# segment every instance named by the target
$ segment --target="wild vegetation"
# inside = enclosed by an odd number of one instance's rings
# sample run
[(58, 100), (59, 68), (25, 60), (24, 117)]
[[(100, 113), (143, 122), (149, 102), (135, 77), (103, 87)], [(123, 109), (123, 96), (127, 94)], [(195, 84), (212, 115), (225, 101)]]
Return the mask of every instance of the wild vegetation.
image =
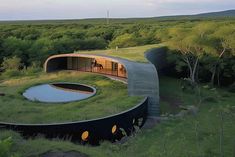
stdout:
[[(211, 156), (226, 157), (235, 156), (235, 142), (234, 136), (235, 128), (234, 124), (235, 118), (234, 94), (235, 88), (235, 56), (234, 47), (235, 19), (203, 20), (190, 19), (184, 20), (167, 20), (161, 21), (143, 19), (130, 21), (114, 20), (108, 26), (102, 22), (94, 20), (60, 22), (56, 21), (15, 23), (4, 23), (0, 25), (0, 60), (1, 66), (0, 79), (1, 83), (0, 92), (6, 92), (6, 98), (0, 97), (0, 106), (9, 102), (19, 102), (24, 102), (18, 94), (24, 89), (34, 84), (60, 80), (55, 76), (63, 75), (62, 80), (67, 80), (68, 78), (62, 74), (51, 74), (52, 80), (41, 73), (42, 64), (48, 56), (60, 53), (97, 53), (126, 58), (138, 62), (147, 62), (144, 56), (144, 52), (151, 48), (164, 46), (168, 47), (167, 59), (171, 73), (167, 73), (168, 77), (160, 75), (161, 116), (166, 120), (150, 129), (141, 130), (133, 134), (124, 144), (104, 142), (98, 147), (83, 146), (60, 139), (48, 140), (40, 136), (34, 139), (23, 139), (18, 133), (6, 130), (0, 130), (0, 157), (17, 156), (39, 156), (48, 152), (61, 152), (78, 151), (88, 155), (97, 157), (112, 156), (162, 157), (180, 157), (185, 156), (196, 157), (200, 156), (204, 157)], [(103, 83), (90, 76), (81, 76), (88, 79), (86, 83), (96, 86), (100, 89), (120, 86), (120, 95), (126, 95), (122, 91), (125, 87), (119, 83), (104, 87)], [(126, 103), (135, 101), (139, 98), (129, 98), (122, 101)], [(191, 113), (185, 112), (186, 108), (196, 109)], [(95, 97), (90, 100), (96, 104), (100, 102)], [(10, 112), (1, 112), (3, 114), (14, 117)], [(102, 90), (100, 94), (109, 95)], [(80, 78), (72, 77), (75, 82)]]
[(230, 83), (233, 83), (235, 76), (234, 77), (235, 71), (234, 72), (235, 66), (235, 30), (234, 23), (222, 23), (203, 22), (205, 23), (200, 23), (191, 28), (183, 28), (179, 27), (171, 28), (161, 35), (165, 37), (164, 41), (166, 41), (171, 49), (177, 50), (175, 51), (180, 53), (175, 57), (172, 55), (170, 56), (176, 64), (177, 70), (180, 71), (186, 67), (189, 74), (189, 78), (192, 84), (196, 83), (198, 79), (205, 81), (205, 74), (211, 78), (210, 81), (211, 85), (215, 84), (220, 85), (220, 81), (223, 80), (222, 82), (227, 81)]
[[(235, 55), (234, 44), (235, 20), (231, 19), (220, 20), (200, 21), (200, 20), (162, 21), (146, 20), (145, 23), (141, 21), (134, 23), (128, 23), (124, 21), (114, 22), (108, 25), (100, 22), (87, 21), (87, 23), (74, 21), (57, 23), (31, 23), (21, 24), (17, 23), (9, 24), (6, 23), (0, 24), (0, 62), (1, 66), (0, 71), (5, 71), (7, 75), (19, 75), (19, 71), (30, 69), (33, 74), (34, 68), (42, 66), (46, 58), (51, 55), (61, 53), (66, 53), (79, 52), (83, 50), (88, 50), (99, 49), (103, 50), (112, 48), (114, 50), (110, 54), (116, 56), (124, 54), (123, 57), (131, 58), (135, 56), (133, 60), (142, 61), (146, 61), (142, 55), (135, 54), (131, 50), (125, 54), (118, 50), (121, 48), (137, 46), (163, 43), (171, 49), (172, 53), (169, 53), (169, 59), (176, 65), (176, 69), (183, 74), (188, 74), (191, 83), (200, 82), (211, 82), (211, 85), (232, 85), (235, 78)], [(14, 62), (13, 68), (9, 67), (8, 62)], [(36, 68), (35, 72), (39, 71)]]

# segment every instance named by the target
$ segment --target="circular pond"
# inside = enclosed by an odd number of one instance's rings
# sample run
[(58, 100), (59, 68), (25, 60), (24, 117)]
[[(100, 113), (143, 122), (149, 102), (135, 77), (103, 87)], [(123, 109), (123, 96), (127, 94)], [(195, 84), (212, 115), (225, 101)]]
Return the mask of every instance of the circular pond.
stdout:
[(51, 84), (44, 84), (32, 87), (26, 90), (23, 94), (23, 96), (29, 100), (34, 101), (50, 103), (65, 103), (70, 102), (77, 101), (81, 100), (86, 99), (96, 94), (96, 89), (92, 87), (86, 85), (71, 83), (53, 83)]

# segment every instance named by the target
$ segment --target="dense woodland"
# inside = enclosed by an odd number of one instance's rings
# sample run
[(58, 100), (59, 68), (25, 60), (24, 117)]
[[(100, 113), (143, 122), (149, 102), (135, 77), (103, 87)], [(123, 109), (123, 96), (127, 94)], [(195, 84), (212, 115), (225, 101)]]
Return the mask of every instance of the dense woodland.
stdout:
[(148, 21), (132, 22), (112, 21), (108, 24), (100, 22), (74, 22), (76, 21), (58, 23), (54, 22), (36, 23), (4, 23), (0, 24), (0, 62), (2, 75), (14, 76), (19, 75), (21, 71), (31, 70), (33, 72), (37, 72), (47, 57), (54, 54), (65, 53), (71, 53), (75, 51), (83, 50), (106, 49), (120, 47), (118, 48), (137, 46), (150, 44), (163, 43), (170, 48), (168, 55), (168, 61), (174, 64), (177, 71), (180, 76), (188, 77), (191, 83), (202, 82), (209, 82), (213, 85), (229, 85), (234, 83), (235, 77), (235, 20), (231, 19), (223, 20), (190, 20)]

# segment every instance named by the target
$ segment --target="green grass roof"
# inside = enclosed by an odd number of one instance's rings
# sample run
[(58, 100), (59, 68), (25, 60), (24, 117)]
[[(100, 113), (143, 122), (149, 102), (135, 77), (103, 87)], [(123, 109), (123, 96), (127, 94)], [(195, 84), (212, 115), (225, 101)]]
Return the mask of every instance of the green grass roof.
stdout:
[(119, 48), (118, 50), (114, 49), (103, 50), (85, 51), (79, 51), (74, 53), (92, 54), (101, 54), (110, 56), (123, 58), (126, 59), (133, 61), (140, 62), (148, 62), (145, 57), (144, 54), (147, 50), (158, 47), (163, 46), (163, 44), (152, 44), (154, 45), (149, 45), (133, 47), (125, 48)]

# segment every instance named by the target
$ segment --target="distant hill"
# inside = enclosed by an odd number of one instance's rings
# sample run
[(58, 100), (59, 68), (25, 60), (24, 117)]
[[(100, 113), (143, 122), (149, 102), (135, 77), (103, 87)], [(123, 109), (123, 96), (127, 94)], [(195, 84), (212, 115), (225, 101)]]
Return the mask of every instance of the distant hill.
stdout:
[(176, 19), (178, 20), (183, 19), (206, 19), (210, 18), (208, 19), (224, 18), (235, 18), (235, 10), (225, 10), (227, 11), (213, 12), (204, 13), (192, 15), (183, 15), (167, 16), (155, 17), (155, 19), (165, 20)]
[[(198, 14), (192, 15), (183, 15), (165, 16), (155, 17), (137, 18), (112, 18), (110, 19), (111, 23), (128, 23), (139, 22), (148, 23), (159, 21), (168, 21), (187, 20), (196, 20), (194, 21), (202, 20), (206, 20), (210, 19), (215, 20), (221, 19), (219, 20), (228, 19), (235, 19), (235, 9), (233, 10), (229, 10), (217, 12), (211, 12)], [(77, 22), (82, 23), (99, 23), (106, 22), (106, 19), (104, 18), (92, 18), (90, 19), (83, 19), (77, 20)]]
[(228, 10), (224, 11), (216, 12), (205, 13), (194, 15), (192, 16), (203, 17), (235, 17), (235, 10)]
[[(235, 8), (234, 10), (230, 10), (215, 12), (211, 12), (198, 14), (192, 15), (184, 15), (164, 16), (156, 17), (136, 18), (110, 18), (111, 23), (132, 23), (136, 22), (143, 23), (150, 23), (158, 21), (169, 21), (188, 20), (197, 20), (195, 21), (202, 20), (206, 20), (210, 19), (215, 20), (234, 19), (235, 19)], [(49, 20), (29, 20), (9, 21), (0, 21), (0, 24), (4, 24), (2, 23), (9, 24), (69, 24), (73, 23), (86, 24), (102, 24), (106, 23), (106, 19), (104, 18), (91, 18), (89, 19), (73, 19)]]

